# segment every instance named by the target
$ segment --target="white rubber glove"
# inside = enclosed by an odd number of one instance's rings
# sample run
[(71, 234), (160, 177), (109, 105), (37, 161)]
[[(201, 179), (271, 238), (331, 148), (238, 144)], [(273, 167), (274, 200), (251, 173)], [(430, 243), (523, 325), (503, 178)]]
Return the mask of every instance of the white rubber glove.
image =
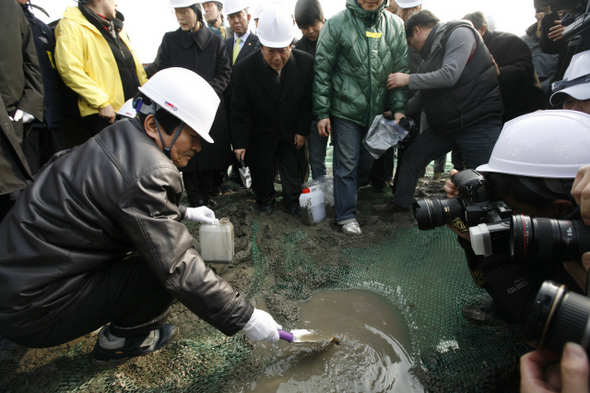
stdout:
[(248, 338), (254, 341), (264, 341), (272, 343), (279, 341), (279, 334), (278, 329), (281, 329), (281, 325), (277, 324), (271, 315), (266, 312), (259, 309), (255, 309), (250, 319), (246, 324), (243, 329), (244, 332)]
[(24, 124), (32, 122), (34, 120), (34, 116), (30, 114), (19, 109), (17, 109), (14, 114), (15, 115), (11, 117), (12, 121), (17, 122), (21, 120), (22, 119)]
[(205, 223), (208, 224), (215, 224), (217, 220), (215, 218), (215, 213), (210, 209), (204, 206), (199, 207), (195, 208), (188, 207), (185, 213), (184, 218), (187, 220)]

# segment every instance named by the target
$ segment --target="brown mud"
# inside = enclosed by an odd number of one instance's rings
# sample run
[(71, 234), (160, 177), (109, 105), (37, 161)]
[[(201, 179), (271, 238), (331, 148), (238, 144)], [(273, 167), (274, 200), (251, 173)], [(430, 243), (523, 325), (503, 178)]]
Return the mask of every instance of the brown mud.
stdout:
[[(408, 228), (416, 225), (412, 213), (382, 214), (376, 212), (374, 206), (391, 201), (391, 190), (387, 187), (382, 193), (363, 188), (358, 193), (358, 218), (363, 234), (359, 236), (344, 235), (335, 221), (334, 208), (327, 207), (327, 219), (314, 226), (305, 225), (300, 217), (291, 216), (279, 200), (272, 215), (260, 215), (250, 190), (239, 189), (231, 181), (224, 190), (224, 194), (213, 198), (220, 204), (214, 208), (217, 218), (229, 218), (233, 225), (235, 236), (235, 256), (232, 264), (209, 264), (212, 269), (251, 300), (256, 306), (268, 310), (281, 325), (292, 328), (301, 324), (300, 302), (309, 299), (316, 289), (329, 288), (334, 278), (329, 267), (345, 264), (339, 251), (346, 248), (368, 246), (379, 243), (395, 229)], [(265, 364), (258, 356), (259, 345), (251, 343), (240, 333), (231, 338), (227, 338), (191, 313), (181, 303), (175, 303), (169, 321), (176, 324), (180, 331), (180, 337), (159, 353), (133, 359), (106, 371), (97, 369), (90, 364), (89, 358), (96, 339), (96, 332), (61, 346), (45, 349), (28, 349), (13, 344), (0, 350), (0, 392), (93, 391), (224, 391), (231, 392), (247, 389), (263, 372)], [(325, 273), (311, 277), (302, 269), (295, 269), (286, 277), (274, 277), (272, 265), (284, 259), (286, 252), (315, 261)], [(434, 181), (430, 174), (420, 180), (416, 197), (442, 197), (445, 176)], [(296, 233), (306, 233), (296, 250), (285, 250), (283, 243)], [(255, 281), (256, 265), (261, 260), (269, 265), (269, 275), (262, 280)], [(219, 378), (219, 364), (230, 362), (232, 358), (240, 359), (239, 365)], [(225, 347), (229, 341), (239, 343), (227, 351), (211, 351), (211, 347)], [(263, 289), (277, 283), (286, 290), (272, 293)], [(183, 337), (203, 337), (206, 344), (195, 344)], [(198, 237), (198, 225), (188, 223), (187, 228)], [(298, 292), (296, 298), (288, 294)]]

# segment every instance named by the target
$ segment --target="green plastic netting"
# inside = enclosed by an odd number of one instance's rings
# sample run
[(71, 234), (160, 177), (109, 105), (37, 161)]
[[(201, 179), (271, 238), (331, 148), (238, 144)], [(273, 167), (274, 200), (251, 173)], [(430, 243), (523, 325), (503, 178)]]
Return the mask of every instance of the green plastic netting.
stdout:
[[(518, 357), (530, 349), (524, 343), (517, 328), (510, 326), (479, 326), (468, 324), (461, 315), (461, 307), (468, 303), (489, 301), (487, 294), (475, 286), (467, 269), (462, 250), (449, 230), (441, 228), (431, 231), (420, 231), (414, 227), (403, 229), (392, 228), (380, 236), (379, 241), (351, 242), (334, 254), (333, 248), (323, 249), (334, 238), (320, 235), (322, 231), (338, 231), (329, 219), (314, 227), (306, 226), (273, 228), (254, 213), (255, 207), (244, 209), (243, 194), (217, 211), (220, 218), (225, 212), (241, 224), (235, 235), (248, 240), (236, 257), (238, 262), (219, 270), (231, 284), (249, 282), (240, 288), (257, 306), (263, 304), (285, 328), (298, 328), (297, 304), (308, 299), (318, 291), (333, 289), (366, 289), (385, 297), (400, 309), (410, 330), (411, 348), (407, 348), (415, 363), (411, 371), (428, 392), (518, 392)], [(174, 304), (170, 320), (179, 327), (182, 336), (157, 354), (132, 359), (120, 365), (101, 369), (90, 362), (90, 354), (96, 340), (96, 334), (50, 349), (28, 349), (16, 346), (0, 350), (0, 392), (246, 392), (252, 383), (276, 360), (268, 346), (251, 342), (241, 333), (228, 338), (196, 317), (180, 304)], [(279, 232), (279, 241), (261, 246), (270, 231)], [(366, 203), (358, 201), (361, 209), (367, 210)], [(199, 228), (189, 225), (193, 233)]]
[[(485, 301), (486, 295), (473, 284), (463, 261), (463, 252), (455, 243), (451, 232), (443, 228), (421, 233), (415, 228), (393, 231), (387, 240), (377, 246), (343, 249), (336, 264), (327, 264), (311, 259), (304, 246), (307, 238), (305, 231), (297, 230), (285, 234), (283, 243), (284, 257), (281, 261), (269, 260), (257, 247), (258, 224), (255, 220), (253, 228), (253, 251), (255, 265), (248, 296), (282, 298), (296, 302), (307, 299), (314, 291), (328, 289), (368, 289), (386, 297), (401, 309), (411, 330), (412, 354), (416, 362), (413, 372), (428, 391), (461, 392), (485, 392), (496, 391), (507, 384), (514, 373), (518, 357), (527, 350), (516, 331), (505, 326), (495, 327), (472, 326), (466, 323), (460, 313), (461, 306), (474, 300)], [(171, 320), (179, 325), (183, 336), (149, 361), (132, 359), (119, 367), (100, 369), (90, 363), (89, 354), (95, 341), (94, 337), (56, 348), (50, 356), (35, 356), (43, 350), (30, 350), (22, 354), (11, 374), (7, 374), (7, 356), (19, 349), (2, 351), (3, 374), (0, 391), (35, 391), (41, 381), (43, 391), (68, 392), (178, 391), (197, 392), (240, 391), (274, 360), (267, 352), (259, 350), (241, 334), (228, 338), (192, 316), (183, 306), (177, 304)]]

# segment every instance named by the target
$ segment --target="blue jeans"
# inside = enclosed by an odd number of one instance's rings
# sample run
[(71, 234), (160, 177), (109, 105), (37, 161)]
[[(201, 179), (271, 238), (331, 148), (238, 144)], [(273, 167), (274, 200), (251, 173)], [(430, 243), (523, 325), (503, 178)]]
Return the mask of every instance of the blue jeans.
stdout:
[(357, 195), (358, 187), (361, 185), (369, 178), (374, 159), (362, 144), (362, 140), (368, 129), (351, 121), (333, 117), (331, 119), (332, 136), (334, 144), (333, 152), (334, 168), (334, 192), (336, 219), (339, 224), (344, 224), (356, 219), (357, 199)]
[(394, 201), (401, 207), (408, 207), (412, 204), (415, 190), (421, 170), (434, 159), (458, 147), (461, 151), (464, 159), (470, 168), (475, 169), (479, 166), (488, 162), (493, 148), (500, 133), (502, 124), (500, 119), (487, 119), (464, 129), (454, 134), (445, 136), (437, 136), (430, 127), (423, 131), (410, 146), (406, 152), (400, 167), (400, 174), (394, 197)]
[(325, 161), (327, 145), (329, 137), (320, 137), (317, 126), (317, 121), (313, 121), (311, 125), (311, 130), (307, 140), (308, 142), (309, 158), (309, 162), (311, 169), (313, 179), (316, 179), (322, 176), (326, 175), (326, 168)]

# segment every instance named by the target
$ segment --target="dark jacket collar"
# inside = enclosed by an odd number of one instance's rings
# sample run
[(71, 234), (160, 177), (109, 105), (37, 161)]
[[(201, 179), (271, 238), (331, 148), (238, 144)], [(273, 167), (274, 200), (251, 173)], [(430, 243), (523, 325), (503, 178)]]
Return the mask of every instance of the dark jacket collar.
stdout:
[(436, 33), (441, 26), (440, 22), (433, 27), (426, 40), (423, 46), (423, 47), (419, 53), (422, 58), (425, 59), (427, 58), (432, 48), (432, 46), (436, 37)]
[(259, 65), (257, 68), (257, 78), (265, 90), (277, 101), (283, 101), (295, 83), (298, 76), (298, 71), (297, 62), (292, 51), (291, 55), (283, 69), (285, 72), (285, 77), (283, 81), (282, 93), (280, 97), (278, 96), (277, 91), (272, 81), (267, 72), (266, 68), (263, 63), (263, 56), (261, 50), (258, 56), (259, 56)]
[(200, 29), (195, 32), (185, 32), (180, 28), (175, 32), (183, 49), (188, 49), (194, 42), (200, 50), (204, 50), (209, 44), (213, 38), (213, 34), (207, 26), (202, 23)]

